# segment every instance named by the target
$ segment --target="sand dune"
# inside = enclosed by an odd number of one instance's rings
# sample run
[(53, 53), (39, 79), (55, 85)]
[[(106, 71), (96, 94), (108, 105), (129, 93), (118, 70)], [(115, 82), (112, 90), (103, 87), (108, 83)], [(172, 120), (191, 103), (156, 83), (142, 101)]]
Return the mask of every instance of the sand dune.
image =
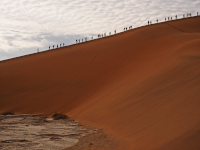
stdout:
[(177, 150), (200, 149), (200, 117), (199, 119), (200, 110), (200, 17), (194, 17), (185, 19), (167, 22), (139, 28), (112, 36), (84, 43), (45, 52), (30, 55), (0, 62), (0, 113), (7, 111), (11, 111), (17, 113), (25, 113), (50, 115), (55, 112), (62, 112), (75, 119), (89, 125), (104, 129), (106, 133), (120, 141), (120, 147), (117, 149), (138, 150)]

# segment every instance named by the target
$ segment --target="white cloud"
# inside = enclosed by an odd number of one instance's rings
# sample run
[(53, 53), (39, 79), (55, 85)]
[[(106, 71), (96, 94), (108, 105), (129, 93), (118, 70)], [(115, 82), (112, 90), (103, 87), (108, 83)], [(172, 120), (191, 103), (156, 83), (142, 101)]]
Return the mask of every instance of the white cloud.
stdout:
[[(48, 45), (57, 44), (53, 42), (71, 44), (75, 42), (75, 39), (89, 35), (97, 35), (98, 33), (113, 32), (116, 28), (118, 32), (123, 30), (124, 27), (132, 25), (135, 27), (146, 25), (148, 20), (152, 20), (154, 23), (157, 18), (164, 21), (164, 17), (177, 15), (180, 16), (184, 13), (190, 12), (194, 14), (200, 7), (200, 1), (198, 0), (150, 0), (100, 0), (102, 1), (94, 0), (52, 0), (19, 0), (15, 1), (11, 0), (0, 0), (0, 16), (1, 20), (0, 29), (0, 51), (1, 52), (0, 60), (6, 59), (15, 56), (12, 54), (21, 54), (27, 49), (28, 52), (36, 51), (36, 48), (39, 47), (44, 50)], [(8, 56), (3, 54), (13, 52)], [(32, 49), (32, 51), (28, 50)]]

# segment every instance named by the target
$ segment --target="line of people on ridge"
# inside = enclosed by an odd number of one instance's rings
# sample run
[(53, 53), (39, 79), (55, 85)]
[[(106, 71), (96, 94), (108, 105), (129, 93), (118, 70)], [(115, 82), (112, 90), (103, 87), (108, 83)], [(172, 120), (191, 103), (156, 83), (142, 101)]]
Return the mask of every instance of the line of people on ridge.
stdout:
[[(65, 44), (63, 43), (61, 43), (60, 45), (60, 49), (63, 45), (64, 48)], [(57, 48), (59, 48), (59, 45), (57, 43)], [(54, 46), (56, 49), (55, 45), (52, 46), (54, 50)], [(50, 51), (50, 47), (49, 45), (49, 49)]]
[[(183, 14), (183, 18), (188, 17), (192, 17), (192, 14), (190, 13), (186, 13), (188, 14)], [(102, 34), (98, 34), (97, 37), (100, 38), (106, 37), (106, 33)], [(81, 43), (81, 41), (84, 42), (84, 39), (80, 40), (82, 39), (76, 39), (76, 43)], [(172, 17), (168, 17), (166, 18), (165, 19), (166, 22), (168, 20), (169, 21), (174, 19)], [(56, 45), (51, 46), (54, 48), (52, 49), (57, 48), (59, 48), (59, 46), (57, 43), (57, 47), (54, 46)], [(60, 45), (60, 49), (63, 45), (64, 48), (65, 44), (63, 43), (61, 43)], [(151, 25), (152, 23), (152, 21), (148, 21), (148, 25)], [(128, 29), (127, 27), (124, 27), (124, 31), (127, 31)], [(129, 25), (129, 30), (132, 29), (132, 26), (130, 26)], [(118, 33), (116, 31), (116, 30), (114, 30), (114, 34)], [(179, 17), (176, 15), (175, 18), (176, 19)], [(87, 36), (85, 39), (85, 43), (87, 40)], [(197, 16), (199, 16), (199, 14), (197, 11)], [(92, 35), (91, 40), (93, 40), (93, 36)], [(49, 51), (51, 49), (50, 45), (49, 47)], [(109, 35), (111, 35), (111, 32), (109, 32)], [(158, 24), (158, 19), (156, 21)], [(39, 49), (36, 50), (39, 52)]]
[[(190, 13), (185, 14), (187, 15), (183, 14), (183, 18), (188, 17), (192, 17), (192, 14)], [(166, 22), (168, 18), (168, 22), (169, 21), (174, 19), (172, 17), (169, 17), (165, 18), (165, 20)], [(148, 25), (151, 25), (153, 23), (150, 21), (148, 21)], [(176, 14), (175, 18), (176, 20), (178, 16)], [(199, 15), (197, 11), (197, 16), (199, 16)], [(158, 19), (156, 21), (158, 24)]]
[[(107, 36), (105, 32), (104, 34), (98, 34), (97, 37), (99, 38), (106, 37)], [(81, 43), (81, 41), (84, 42), (84, 39), (80, 40), (82, 39), (76, 39), (76, 43)], [(115, 35), (117, 33), (115, 29), (114, 32)], [(85, 39), (85, 43), (87, 40), (87, 36)], [(111, 36), (111, 32), (109, 32), (110, 37)], [(93, 36), (92, 35), (91, 40), (93, 40)]]
[[(128, 29), (127, 27), (124, 27), (124, 31), (127, 31)], [(132, 26), (130, 26), (129, 25), (129, 30), (132, 29)]]
[[(106, 33), (102, 34), (98, 34), (97, 37), (100, 38), (106, 37)], [(76, 43), (81, 43), (81, 40), (79, 39), (77, 40), (76, 38)], [(124, 31), (127, 31), (128, 29), (127, 27), (124, 27)], [(130, 26), (129, 25), (129, 30), (132, 29), (132, 26)], [(109, 32), (109, 36), (111, 36), (111, 32)], [(87, 40), (87, 36), (85, 39), (85, 43)], [(114, 34), (116, 34), (116, 30), (115, 29)], [(93, 40), (93, 36), (92, 35), (91, 40)], [(83, 38), (82, 41), (83, 42), (84, 42)]]

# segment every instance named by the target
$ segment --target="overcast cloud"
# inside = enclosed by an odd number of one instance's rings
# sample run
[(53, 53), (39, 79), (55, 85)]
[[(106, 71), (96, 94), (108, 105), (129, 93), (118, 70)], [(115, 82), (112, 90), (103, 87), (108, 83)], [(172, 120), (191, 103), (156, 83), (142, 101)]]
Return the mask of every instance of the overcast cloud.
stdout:
[(165, 17), (177, 15), (182, 18), (182, 14), (190, 12), (195, 16), (197, 11), (200, 11), (200, 0), (72, 0), (30, 0), (1, 0), (0, 3), (0, 53), (0, 60), (3, 60), (36, 52), (37, 48), (41, 50), (47, 50), (49, 45), (56, 45), (60, 43), (65, 43), (65, 45), (74, 44), (76, 39), (87, 37), (96, 36), (100, 33), (113, 32), (116, 28), (117, 32), (121, 32), (124, 27), (132, 25), (133, 27), (137, 27), (146, 25), (148, 20), (156, 21), (156, 19), (163, 21)]

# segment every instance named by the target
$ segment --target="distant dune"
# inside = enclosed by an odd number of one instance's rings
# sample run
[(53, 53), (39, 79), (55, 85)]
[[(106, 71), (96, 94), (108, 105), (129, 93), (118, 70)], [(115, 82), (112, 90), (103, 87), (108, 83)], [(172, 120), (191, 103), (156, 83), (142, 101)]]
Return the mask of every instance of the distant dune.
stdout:
[(19, 113), (41, 114), (50, 115), (56, 112), (62, 112), (75, 119), (81, 122), (95, 127), (104, 129), (106, 133), (120, 141), (119, 150), (200, 150), (200, 16), (184, 19), (142, 27), (112, 36), (88, 42), (40, 53), (30, 55), (0, 62), (0, 113), (8, 111)]

